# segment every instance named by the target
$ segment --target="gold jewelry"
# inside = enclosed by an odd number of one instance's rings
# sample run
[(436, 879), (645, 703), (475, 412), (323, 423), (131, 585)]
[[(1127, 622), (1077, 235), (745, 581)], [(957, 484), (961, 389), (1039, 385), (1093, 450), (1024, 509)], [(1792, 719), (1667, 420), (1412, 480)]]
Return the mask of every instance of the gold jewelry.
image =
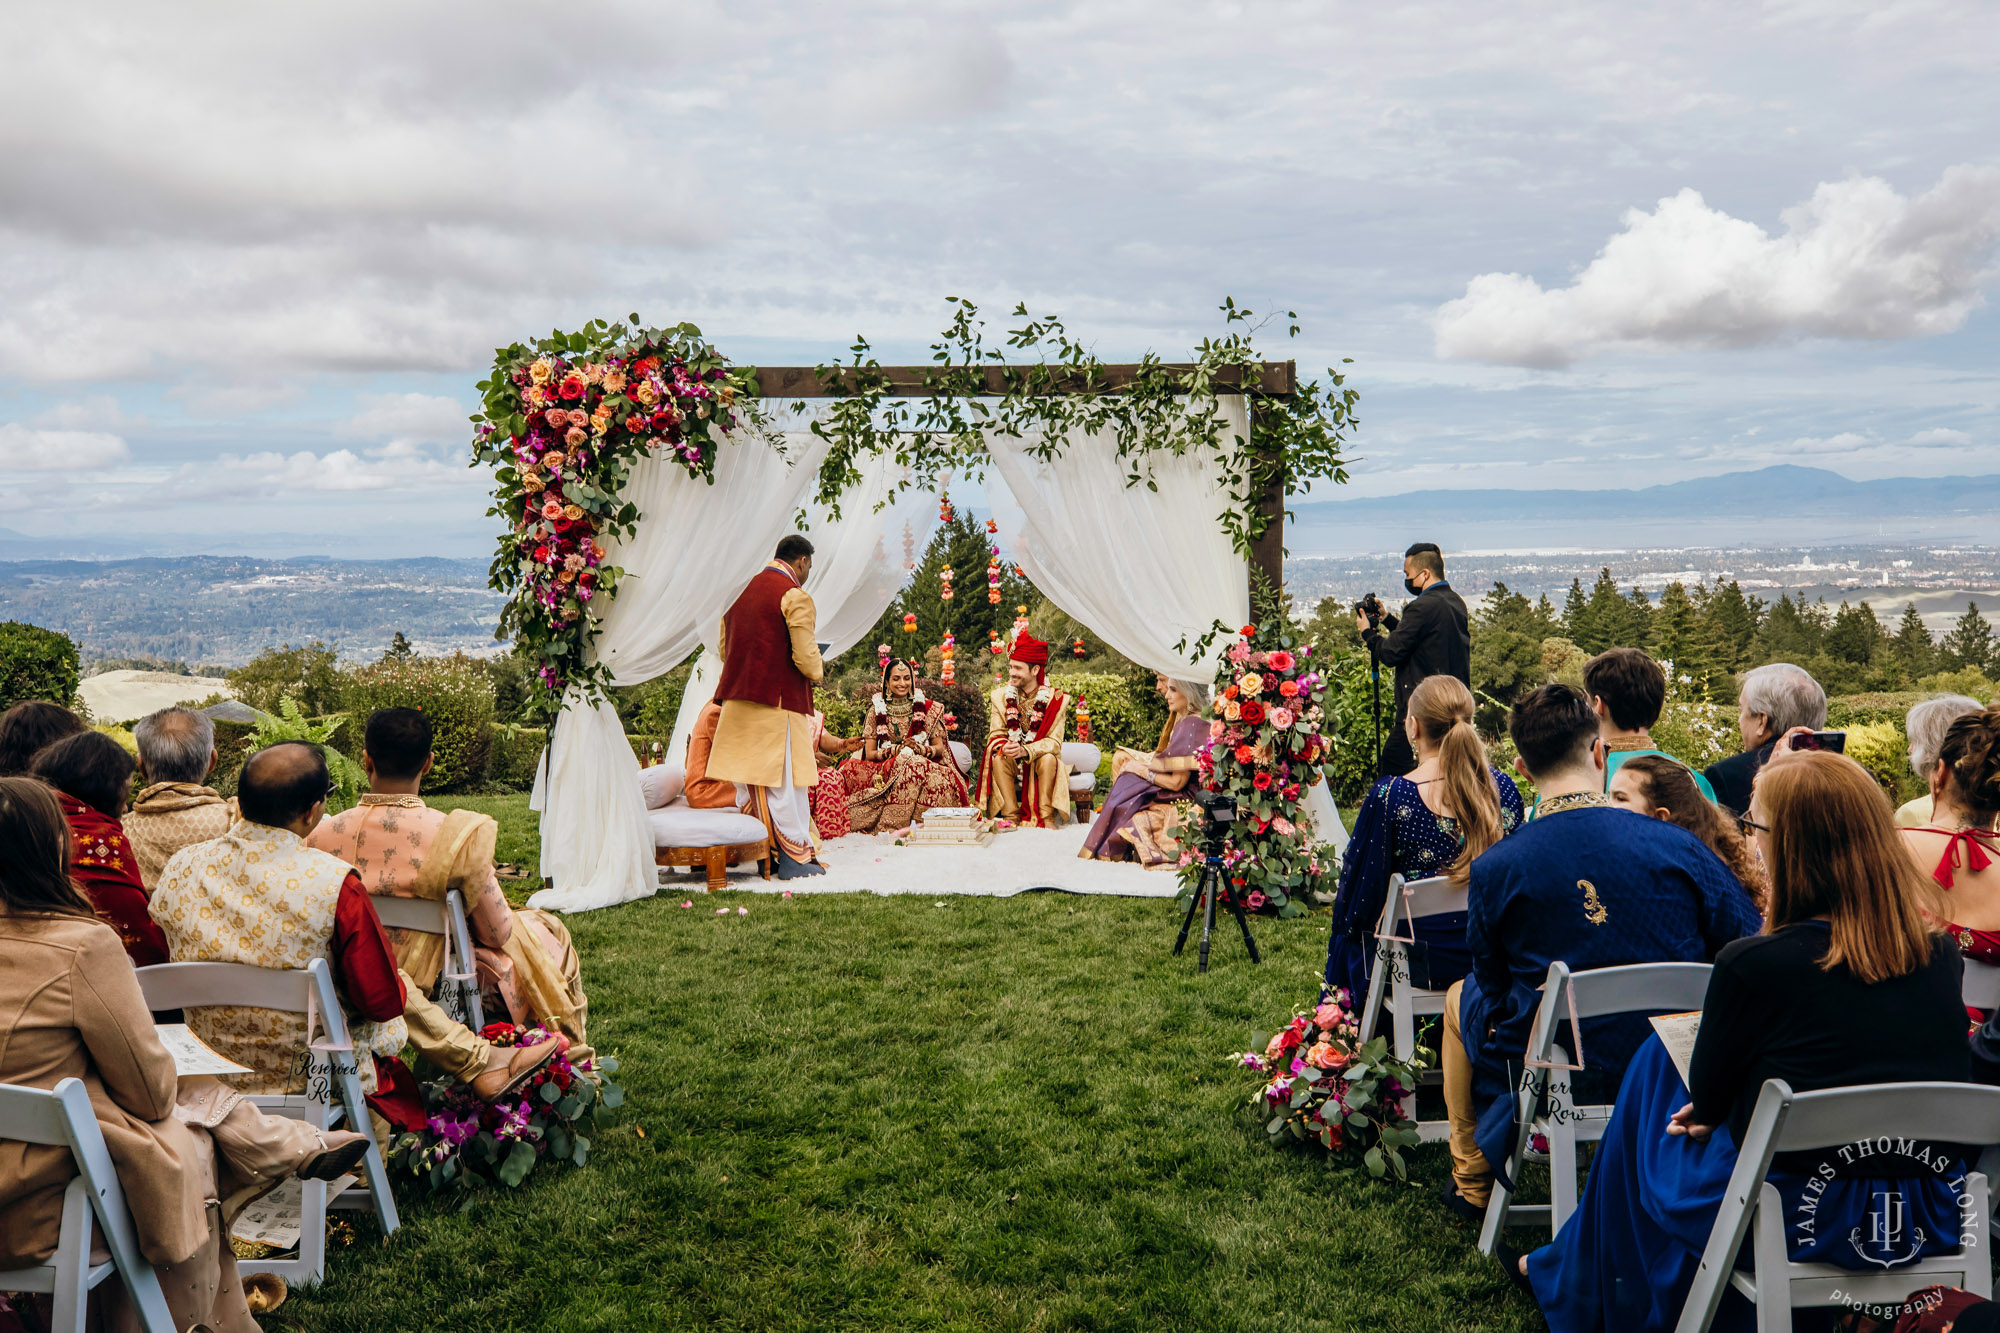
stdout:
[(1601, 793), (1585, 791), (1546, 799), (1538, 803), (1535, 814), (1537, 819), (1575, 809), (1605, 806), (1612, 804), (1608, 796)]
[(425, 803), (420, 796), (409, 794), (392, 794), (362, 793), (357, 803), (363, 806), (372, 806), (406, 808), (425, 808)]

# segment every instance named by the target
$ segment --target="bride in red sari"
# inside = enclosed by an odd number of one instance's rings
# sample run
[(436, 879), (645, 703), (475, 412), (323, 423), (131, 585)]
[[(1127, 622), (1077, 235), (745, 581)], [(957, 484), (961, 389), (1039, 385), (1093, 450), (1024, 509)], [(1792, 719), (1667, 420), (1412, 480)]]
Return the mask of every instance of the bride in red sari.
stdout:
[(943, 704), (925, 699), (907, 662), (892, 661), (884, 671), (881, 691), (873, 697), (862, 727), (863, 754), (840, 763), (838, 772), (848, 794), (848, 808), (852, 832), (868, 834), (904, 829), (929, 808), (970, 806), (970, 793), (948, 747)]

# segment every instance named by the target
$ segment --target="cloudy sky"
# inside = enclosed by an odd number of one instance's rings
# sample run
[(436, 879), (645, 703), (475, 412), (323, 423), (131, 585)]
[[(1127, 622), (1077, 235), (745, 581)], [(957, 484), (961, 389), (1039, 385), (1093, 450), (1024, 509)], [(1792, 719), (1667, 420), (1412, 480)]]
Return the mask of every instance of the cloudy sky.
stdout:
[(483, 554), (483, 487), (465, 465), (466, 416), (491, 349), (534, 331), (637, 311), (652, 324), (693, 319), (738, 361), (811, 364), (864, 332), (886, 359), (919, 359), (950, 295), (1059, 312), (1106, 357), (1178, 353), (1219, 328), (1218, 302), (1300, 312), (1303, 334), (1266, 329), (1269, 352), (1316, 366), (1350, 355), (1362, 397), (1353, 492), (1637, 485), (1790, 461), (1866, 476), (2000, 473), (2000, 18), (1986, 0), (1696, 0), (1676, 5), (1016, 3), (670, 4), (122, 4), (16, 11), (0, 100), (0, 525), (19, 532), (357, 555)]

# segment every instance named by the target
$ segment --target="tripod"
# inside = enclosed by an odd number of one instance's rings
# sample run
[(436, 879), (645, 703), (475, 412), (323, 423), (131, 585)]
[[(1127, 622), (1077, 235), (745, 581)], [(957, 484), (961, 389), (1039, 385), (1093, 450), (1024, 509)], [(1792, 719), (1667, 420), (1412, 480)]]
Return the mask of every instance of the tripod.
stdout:
[[(1216, 900), (1222, 891), (1221, 878), (1222, 859), (1220, 847), (1212, 840), (1205, 850), (1203, 869), (1194, 894), (1191, 899), (1172, 952), (1175, 957), (1180, 956), (1186, 943), (1197, 908), (1204, 908), (1204, 917), (1199, 946), (1198, 973), (1206, 973), (1216, 912)], [(1258, 965), (1261, 960), (1238, 895), (1231, 892), (1229, 903), (1241, 931), (1251, 962)]]
[(1380, 662), (1371, 644), (1370, 650), (1371, 668), (1371, 713), (1374, 757), (1373, 772), (1380, 773), (1383, 747), (1380, 711)]

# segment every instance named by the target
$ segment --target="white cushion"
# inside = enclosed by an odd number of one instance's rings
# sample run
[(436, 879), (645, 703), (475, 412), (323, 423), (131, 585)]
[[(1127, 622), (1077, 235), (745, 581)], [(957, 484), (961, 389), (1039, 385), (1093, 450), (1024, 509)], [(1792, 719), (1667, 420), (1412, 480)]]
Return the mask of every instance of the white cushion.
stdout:
[(1064, 742), (1061, 748), (1061, 761), (1076, 773), (1089, 773), (1094, 775), (1102, 759), (1102, 752), (1096, 745), (1086, 742), (1072, 742)]
[(973, 755), (971, 749), (966, 744), (952, 739), (948, 745), (962, 773), (970, 775), (973, 770)]
[(648, 810), (666, 807), (683, 793), (685, 782), (684, 768), (681, 764), (664, 763), (640, 769), (639, 783)]
[(1074, 795), (1092, 792), (1096, 785), (1096, 776), (1094, 771), (1086, 772), (1079, 771), (1072, 773), (1069, 782), (1069, 790)]
[(756, 843), (765, 841), (766, 831), (761, 820), (732, 809), (697, 809), (680, 802), (649, 811), (648, 816), (656, 848), (698, 848)]

